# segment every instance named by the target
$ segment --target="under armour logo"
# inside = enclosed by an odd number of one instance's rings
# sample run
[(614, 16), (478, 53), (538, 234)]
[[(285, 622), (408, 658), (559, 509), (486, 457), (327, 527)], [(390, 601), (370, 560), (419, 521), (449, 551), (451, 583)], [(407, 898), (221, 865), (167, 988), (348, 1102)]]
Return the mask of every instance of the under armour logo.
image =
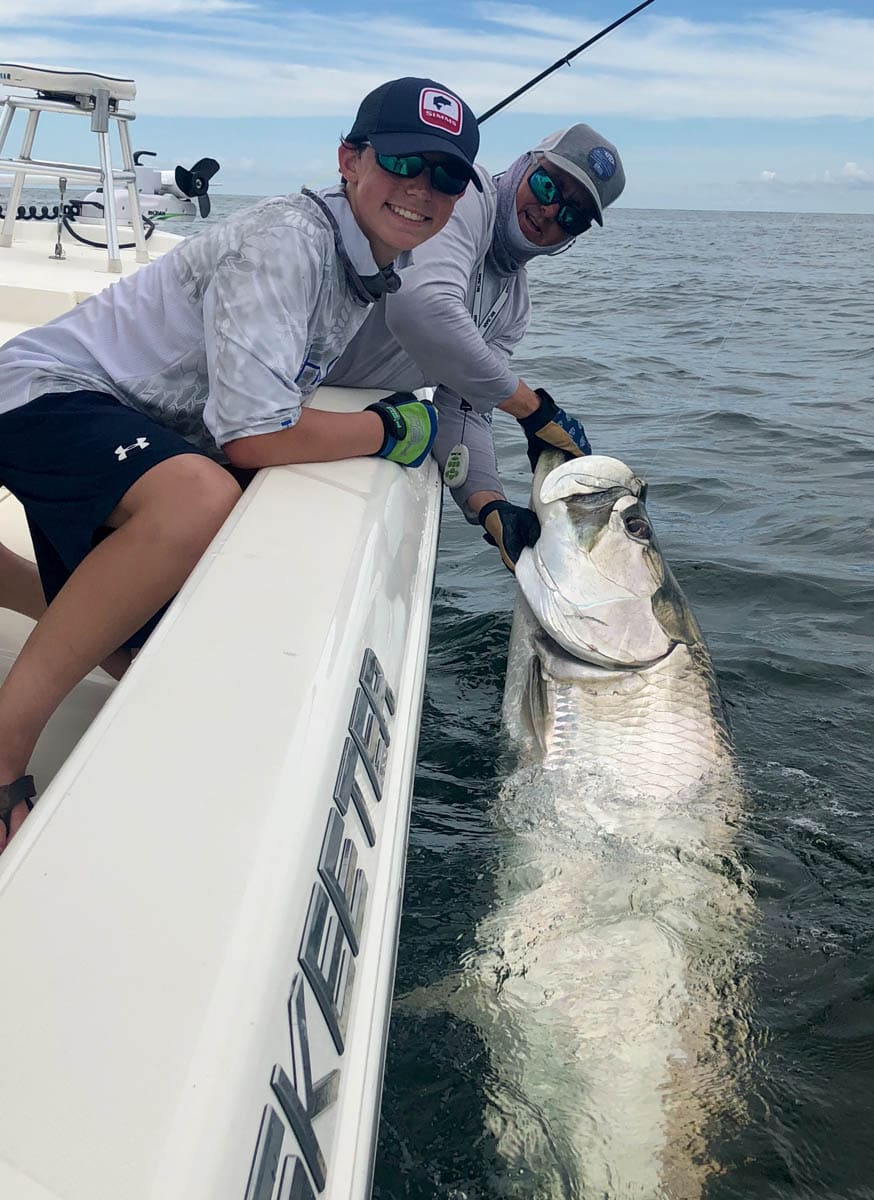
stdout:
[(140, 436), (134, 442), (127, 446), (119, 446), (115, 448), (115, 453), (119, 462), (125, 461), (128, 456), (128, 452), (137, 449), (141, 450), (149, 447), (150, 443), (145, 437)]

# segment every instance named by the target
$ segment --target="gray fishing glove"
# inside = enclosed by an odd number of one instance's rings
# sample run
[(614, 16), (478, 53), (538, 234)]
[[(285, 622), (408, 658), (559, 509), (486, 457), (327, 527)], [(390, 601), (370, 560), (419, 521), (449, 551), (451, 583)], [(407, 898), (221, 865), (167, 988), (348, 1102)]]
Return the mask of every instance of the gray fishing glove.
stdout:
[(526, 436), (528, 444), (528, 457), (533, 472), (540, 454), (546, 448), (558, 449), (573, 457), (591, 454), (591, 447), (584, 430), (582, 423), (557, 406), (551, 396), (541, 387), (534, 390), (541, 401), (540, 407), (527, 417), (517, 418)]
[(505, 566), (515, 574), (515, 566), (523, 549), (534, 545), (540, 536), (539, 520), (534, 512), (505, 500), (496, 500), (485, 504), (478, 513), (478, 520), (485, 530), (484, 540), (498, 548)]

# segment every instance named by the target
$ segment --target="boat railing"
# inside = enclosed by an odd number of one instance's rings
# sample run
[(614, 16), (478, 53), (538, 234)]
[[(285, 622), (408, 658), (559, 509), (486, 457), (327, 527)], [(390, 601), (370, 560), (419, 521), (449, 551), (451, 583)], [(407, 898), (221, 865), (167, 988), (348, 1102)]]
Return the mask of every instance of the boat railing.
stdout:
[[(136, 175), (128, 124), (136, 118), (134, 112), (119, 108), (120, 101), (129, 101), (136, 94), (133, 81), (92, 74), (55, 71), (42, 68), (0, 63), (0, 81), (8, 87), (27, 89), (36, 95), (10, 94), (0, 100), (0, 172), (11, 173), (12, 179), (7, 208), (0, 232), (0, 248), (12, 246), (19, 203), (25, 180), (28, 176), (56, 178), (63, 192), (67, 180), (91, 183), (102, 189), (107, 251), (107, 270), (120, 274), (121, 268), (115, 188), (126, 186), (129, 200), (129, 222), (133, 231), (137, 263), (150, 262), (136, 184)], [(32, 154), (38, 122), (43, 113), (89, 117), (97, 141), (99, 166), (35, 159)], [(4, 158), (3, 154), (15, 114), (19, 110), (27, 114), (20, 150), (16, 156)], [(116, 124), (123, 168), (113, 168), (109, 133), (112, 122)]]

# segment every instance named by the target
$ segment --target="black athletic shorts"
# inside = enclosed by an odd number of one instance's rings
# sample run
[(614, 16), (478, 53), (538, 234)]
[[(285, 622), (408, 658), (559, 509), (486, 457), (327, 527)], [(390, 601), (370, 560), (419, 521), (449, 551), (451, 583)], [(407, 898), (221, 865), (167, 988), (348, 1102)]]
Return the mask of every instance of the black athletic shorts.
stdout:
[[(46, 601), (50, 603), (82, 560), (109, 531), (104, 522), (131, 486), (154, 466), (181, 454), (204, 454), (182, 436), (104, 393), (91, 391), (45, 395), (0, 417), (0, 481), (24, 506)], [(164, 608), (124, 644), (129, 647), (141, 647), (163, 614)]]

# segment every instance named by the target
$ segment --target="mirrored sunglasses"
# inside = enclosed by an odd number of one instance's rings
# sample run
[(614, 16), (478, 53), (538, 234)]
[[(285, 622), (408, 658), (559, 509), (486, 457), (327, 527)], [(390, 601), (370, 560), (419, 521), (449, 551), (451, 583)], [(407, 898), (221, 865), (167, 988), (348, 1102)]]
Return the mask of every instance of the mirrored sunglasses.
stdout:
[(469, 181), (469, 175), (459, 173), (460, 169), (443, 162), (432, 162), (419, 154), (395, 155), (375, 152), (376, 160), (381, 167), (392, 175), (407, 178), (416, 178), (424, 171), (428, 172), (432, 187), (443, 194), (457, 196), (463, 193)]
[(538, 166), (527, 179), (528, 185), (536, 200), (544, 206), (559, 205), (559, 209), (554, 219), (565, 232), (572, 236), (578, 236), (589, 229), (594, 219), (592, 212), (570, 202), (565, 202), (559, 187), (543, 167)]

